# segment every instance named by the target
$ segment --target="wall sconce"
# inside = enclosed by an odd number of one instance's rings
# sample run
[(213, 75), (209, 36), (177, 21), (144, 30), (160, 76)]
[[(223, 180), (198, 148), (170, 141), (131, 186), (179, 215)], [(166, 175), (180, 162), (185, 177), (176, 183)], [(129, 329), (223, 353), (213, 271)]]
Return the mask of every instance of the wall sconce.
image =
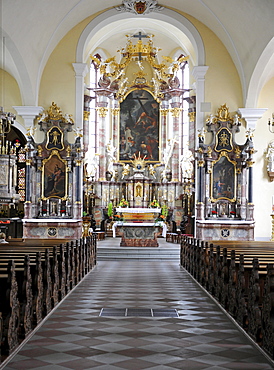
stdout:
[(273, 133), (274, 133), (274, 113), (272, 113), (272, 122), (271, 124), (271, 120), (269, 117), (268, 123), (268, 127), (270, 132)]

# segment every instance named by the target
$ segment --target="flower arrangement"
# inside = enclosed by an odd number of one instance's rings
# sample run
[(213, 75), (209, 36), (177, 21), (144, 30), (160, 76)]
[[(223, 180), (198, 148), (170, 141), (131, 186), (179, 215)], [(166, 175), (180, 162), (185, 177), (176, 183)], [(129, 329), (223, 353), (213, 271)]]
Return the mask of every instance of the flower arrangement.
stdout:
[(116, 214), (113, 216), (113, 220), (116, 221), (123, 221), (123, 219), (122, 215), (118, 214)]
[(218, 211), (213, 210), (212, 212), (213, 216), (215, 214), (216, 216), (217, 212)]
[(149, 205), (150, 208), (160, 208), (160, 204), (158, 203), (156, 199), (154, 199)]
[(120, 200), (120, 201), (118, 206), (124, 208), (128, 207), (129, 206), (129, 202), (123, 198)]
[(165, 216), (162, 214), (158, 216), (155, 221), (157, 222), (160, 221), (165, 221)]

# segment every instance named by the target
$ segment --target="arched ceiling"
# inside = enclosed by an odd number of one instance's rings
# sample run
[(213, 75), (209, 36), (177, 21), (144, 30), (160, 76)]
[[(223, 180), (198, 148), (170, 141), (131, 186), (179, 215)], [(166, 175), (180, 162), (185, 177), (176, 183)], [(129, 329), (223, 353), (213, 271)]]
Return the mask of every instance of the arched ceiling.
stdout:
[[(74, 27), (89, 17), (100, 14), (108, 9), (121, 5), (122, 0), (47, 0), (42, 3), (35, 0), (0, 0), (1, 12), (0, 25), (1, 41), (5, 38), (6, 49), (5, 56), (5, 61), (3, 65), (3, 47), (1, 47), (1, 64), (18, 82), (22, 92), (23, 104), (28, 105), (33, 105), (37, 103), (40, 79), (44, 68), (51, 53), (63, 37)], [(228, 0), (160, 0), (159, 4), (175, 11), (183, 12), (191, 20), (195, 18), (214, 32), (220, 39), (228, 50), (240, 76), (244, 92), (246, 94), (256, 66), (259, 70), (256, 75), (264, 81), (274, 76), (274, 64), (260, 59), (265, 49), (270, 43), (274, 34), (274, 24), (273, 20), (274, 0)], [(155, 35), (155, 45), (158, 37), (167, 40), (167, 48), (170, 52), (175, 49), (177, 40), (187, 48), (186, 52), (191, 53), (190, 45), (171, 27), (162, 27), (161, 23), (155, 22), (148, 25), (143, 22), (141, 29), (145, 32), (153, 31)], [(125, 28), (123, 23), (111, 24), (107, 32), (111, 35), (111, 27), (113, 32), (111, 36), (113, 48), (116, 52), (116, 46), (124, 35)], [(134, 32), (140, 28), (140, 24), (131, 24), (129, 30)], [(99, 35), (95, 43), (100, 40), (105, 41), (103, 35)], [(268, 55), (274, 52), (271, 47), (268, 51)], [(259, 59), (262, 65), (261, 70), (258, 66)]]
[[(161, 62), (161, 56), (173, 56), (176, 51), (180, 49), (187, 55), (189, 55), (193, 63), (196, 58), (193, 46), (185, 34), (177, 28), (160, 20), (149, 20), (142, 18), (136, 22), (136, 19), (129, 19), (127, 20), (122, 20), (114, 22), (102, 28), (89, 42), (86, 49), (87, 54), (86, 57), (90, 54), (94, 54), (96, 50), (101, 49), (106, 53), (108, 57), (116, 55), (118, 56), (117, 51), (124, 47), (127, 41), (126, 35), (135, 35), (140, 31), (144, 34), (155, 36), (152, 38), (154, 46), (160, 48), (158, 55)], [(147, 43), (147, 41), (143, 39), (143, 43)]]

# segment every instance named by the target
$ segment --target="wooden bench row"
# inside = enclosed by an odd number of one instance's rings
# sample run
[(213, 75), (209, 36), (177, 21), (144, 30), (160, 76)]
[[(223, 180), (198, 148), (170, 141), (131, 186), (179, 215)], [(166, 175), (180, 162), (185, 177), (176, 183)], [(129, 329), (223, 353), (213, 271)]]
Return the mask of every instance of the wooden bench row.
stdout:
[(224, 247), (192, 238), (185, 237), (182, 241), (181, 246), (181, 265), (211, 294), (263, 349), (274, 359), (274, 249), (271, 250), (268, 245), (265, 249), (240, 245), (234, 244), (230, 249), (228, 244)]
[(1, 359), (4, 360), (20, 343), (50, 312), (82, 279), (96, 264), (96, 234), (88, 237), (66, 243), (59, 246), (40, 248), (34, 253), (34, 247), (29, 255), (25, 250), (13, 252), (9, 251), (9, 259), (8, 261), (5, 249), (0, 250), (0, 300), (1, 324)]

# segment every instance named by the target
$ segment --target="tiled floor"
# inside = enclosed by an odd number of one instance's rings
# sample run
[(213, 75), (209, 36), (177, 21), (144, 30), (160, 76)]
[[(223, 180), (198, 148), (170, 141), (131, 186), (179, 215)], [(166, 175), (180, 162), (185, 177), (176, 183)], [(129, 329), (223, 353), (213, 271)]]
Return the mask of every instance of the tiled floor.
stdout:
[[(59, 306), (14, 357), (5, 365), (5, 370), (18, 369), (41, 369), (45, 370), (86, 369), (115, 370), (122, 369), (137, 370), (146, 369), (157, 370), (180, 369), (188, 370), (197, 369), (273, 369), (273, 364), (246, 337), (183, 269), (179, 266), (179, 262), (167, 261), (120, 260), (115, 261), (99, 261), (97, 266)], [(117, 309), (111, 314), (123, 313), (119, 316), (100, 316), (102, 309)], [(179, 317), (170, 317), (162, 311), (166, 310), (176, 310)], [(160, 316), (153, 316), (147, 312), (160, 312)], [(124, 312), (136, 313), (128, 316)], [(138, 309), (137, 311), (125, 309)]]

